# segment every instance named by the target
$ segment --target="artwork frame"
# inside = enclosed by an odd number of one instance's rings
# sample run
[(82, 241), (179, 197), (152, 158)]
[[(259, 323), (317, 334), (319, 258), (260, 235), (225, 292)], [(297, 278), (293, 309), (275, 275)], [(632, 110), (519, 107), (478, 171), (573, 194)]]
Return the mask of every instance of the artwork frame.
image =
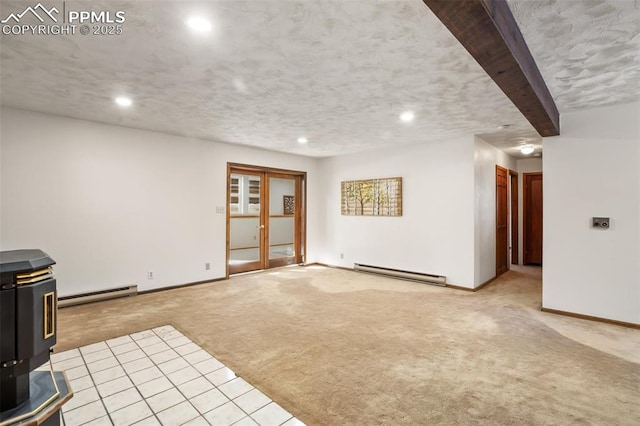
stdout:
[(295, 212), (295, 197), (292, 195), (283, 195), (283, 211), (284, 215), (293, 215)]
[(351, 216), (402, 216), (402, 177), (392, 177), (390, 178), (367, 179), (361, 180), (349, 180), (341, 182), (341, 214)]

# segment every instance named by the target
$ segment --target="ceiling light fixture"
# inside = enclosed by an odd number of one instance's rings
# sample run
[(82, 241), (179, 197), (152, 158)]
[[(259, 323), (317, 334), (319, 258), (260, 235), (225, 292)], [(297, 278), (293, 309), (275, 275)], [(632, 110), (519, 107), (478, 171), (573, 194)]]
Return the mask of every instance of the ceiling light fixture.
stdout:
[(234, 88), (235, 88), (237, 92), (241, 93), (246, 94), (248, 90), (246, 85), (242, 79), (238, 77), (234, 78), (233, 77), (232, 84)]
[(212, 29), (211, 23), (206, 19), (202, 17), (198, 16), (193, 16), (187, 19), (186, 23), (192, 30), (203, 33), (208, 32)]
[(413, 121), (415, 117), (415, 113), (412, 111), (404, 111), (400, 116), (401, 121), (405, 122), (409, 122)]
[(535, 148), (531, 145), (524, 145), (520, 148), (520, 152), (524, 155), (528, 155), (534, 152)]
[(131, 106), (133, 102), (131, 98), (123, 96), (122, 96), (115, 98), (115, 102), (118, 106), (123, 107), (127, 107)]
[(308, 141), (309, 140), (305, 137), (299, 137), (297, 140), (298, 143), (302, 144), (306, 144)]

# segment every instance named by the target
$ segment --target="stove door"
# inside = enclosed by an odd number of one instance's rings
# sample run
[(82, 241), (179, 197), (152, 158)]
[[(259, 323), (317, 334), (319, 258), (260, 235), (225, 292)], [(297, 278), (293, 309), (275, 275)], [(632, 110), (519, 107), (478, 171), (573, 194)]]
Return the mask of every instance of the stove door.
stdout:
[(17, 359), (22, 360), (28, 359), (49, 350), (56, 342), (56, 321), (57, 305), (56, 282), (55, 278), (27, 285), (21, 285), (16, 288), (17, 295), (16, 300), (17, 322), (16, 332), (17, 342)]
[(15, 296), (16, 298), (15, 288), (10, 289), (0, 290), (0, 363), (17, 359), (16, 358), (16, 342), (15, 325), (16, 321), (15, 312)]

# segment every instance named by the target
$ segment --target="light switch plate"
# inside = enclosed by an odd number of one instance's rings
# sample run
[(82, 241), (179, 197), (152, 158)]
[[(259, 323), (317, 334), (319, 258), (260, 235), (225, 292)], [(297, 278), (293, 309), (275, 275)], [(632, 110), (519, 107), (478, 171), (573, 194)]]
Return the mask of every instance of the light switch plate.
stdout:
[(216, 206), (216, 213), (225, 213), (225, 207), (223, 206)]

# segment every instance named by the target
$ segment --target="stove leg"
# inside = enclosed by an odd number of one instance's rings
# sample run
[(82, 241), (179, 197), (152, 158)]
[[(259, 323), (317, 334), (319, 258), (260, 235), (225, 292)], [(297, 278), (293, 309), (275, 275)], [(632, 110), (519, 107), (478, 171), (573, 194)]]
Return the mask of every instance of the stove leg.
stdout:
[(29, 399), (30, 395), (30, 387), (29, 374), (21, 374), (16, 377), (8, 372), (1, 372), (3, 373), (0, 378), (0, 393), (2, 397), (0, 400), (0, 411), (6, 411), (14, 408)]

